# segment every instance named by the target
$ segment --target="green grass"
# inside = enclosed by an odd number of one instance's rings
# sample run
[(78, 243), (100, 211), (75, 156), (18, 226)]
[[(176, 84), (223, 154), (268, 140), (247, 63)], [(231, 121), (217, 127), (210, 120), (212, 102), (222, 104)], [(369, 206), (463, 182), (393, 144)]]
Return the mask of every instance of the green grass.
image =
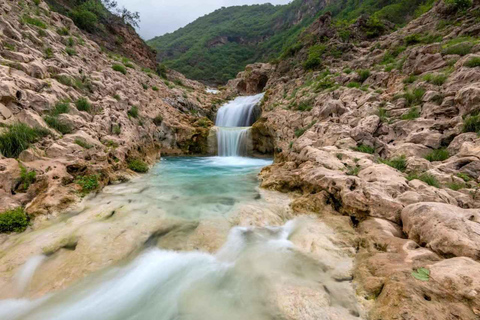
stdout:
[(356, 147), (352, 148), (355, 151), (370, 154), (374, 154), (375, 152), (375, 148), (367, 145), (361, 144)]
[(407, 84), (411, 84), (413, 83), (417, 80), (417, 76), (413, 75), (410, 75), (402, 81), (404, 82), (402, 83)]
[(50, 111), (50, 115), (54, 116), (58, 116), (58, 115), (67, 113), (70, 111), (69, 102), (65, 101), (60, 101), (55, 104), (54, 108)]
[(347, 85), (348, 88), (360, 88), (361, 86), (362, 85), (358, 82), (354, 81), (350, 82)]
[(79, 98), (75, 103), (76, 108), (80, 111), (84, 111), (90, 113), (92, 108), (91, 109), (91, 105), (85, 97), (81, 97), (83, 98)]
[(138, 107), (134, 106), (132, 106), (128, 111), (127, 113), (129, 117), (136, 118), (138, 118), (139, 114)]
[(93, 148), (93, 145), (88, 144), (87, 142), (81, 139), (77, 139), (79, 138), (75, 139), (74, 143), (80, 146), (85, 149), (89, 149)]
[(89, 175), (87, 176), (81, 176), (76, 178), (75, 183), (79, 185), (81, 188), (81, 192), (84, 196), (85, 195), (97, 189), (98, 189), (99, 185), (98, 176), (96, 175)]
[(112, 68), (113, 70), (121, 73), (125, 75), (127, 74), (127, 70), (126, 69), (123, 65), (117, 64), (113, 65)]
[(0, 233), (23, 232), (28, 227), (29, 221), (27, 216), (22, 208), (18, 206), (18, 208), (10, 210), (0, 213)]
[(112, 126), (112, 133), (116, 135), (120, 135), (121, 131), (121, 127), (117, 124), (116, 124)]
[(162, 115), (158, 114), (160, 115), (158, 115), (153, 119), (153, 123), (157, 126), (160, 126), (162, 124), (163, 120), (164, 120)]
[(45, 54), (45, 59), (50, 59), (54, 57), (53, 50), (51, 47), (47, 47), (49, 48), (46, 48), (44, 52)]
[(73, 132), (73, 130), (69, 124), (65, 123), (58, 119), (58, 117), (48, 115), (44, 117), (44, 119), (48, 126), (54, 129), (63, 134), (68, 134)]
[(480, 67), (480, 57), (472, 57), (463, 65), (470, 68)]
[(442, 149), (437, 149), (432, 151), (424, 157), (428, 160), (431, 162), (436, 161), (443, 161), (449, 158), (450, 156), (448, 150), (445, 148), (440, 148)]
[(351, 166), (347, 166), (347, 170), (346, 174), (352, 176), (358, 176), (359, 173), (361, 168), (358, 165), (353, 167)]
[(457, 55), (464, 56), (470, 53), (473, 47), (473, 44), (468, 42), (462, 42), (464, 43), (460, 43), (450, 46), (446, 47), (442, 50), (442, 54), (445, 55)]
[(463, 132), (473, 132), (480, 133), (480, 114), (478, 115), (471, 115), (467, 116), (464, 120), (463, 128)]
[(37, 142), (41, 138), (46, 136), (50, 134), (48, 130), (41, 128), (32, 128), (25, 124), (21, 123), (16, 123), (7, 127), (6, 131), (0, 134), (0, 153), (4, 156), (8, 158), (17, 158), (21, 152), (29, 148), (30, 144)]
[(365, 81), (369, 78), (371, 74), (370, 70), (357, 70), (357, 74), (359, 78), (359, 82), (363, 83)]
[(407, 180), (411, 181), (415, 179), (417, 179), (426, 183), (431, 186), (438, 188), (440, 188), (440, 184), (436, 178), (432, 175), (427, 173), (423, 173), (419, 175), (418, 173), (412, 172), (407, 176)]
[(159, 91), (158, 87), (154, 86), (152, 86), (152, 90), (155, 91)]
[(420, 117), (420, 111), (418, 107), (410, 107), (409, 111), (401, 116), (401, 119), (404, 120), (412, 120), (416, 119)]
[(128, 161), (128, 168), (135, 172), (140, 173), (144, 173), (148, 172), (149, 168), (147, 164), (143, 161), (139, 159), (130, 159), (132, 160)]
[(446, 187), (452, 190), (457, 191), (461, 189), (464, 189), (466, 187), (465, 183), (449, 182), (451, 183), (447, 183)]
[(311, 101), (302, 101), (301, 104), (300, 102), (296, 108), (296, 110), (301, 111), (311, 111), (313, 107), (311, 103)]
[(68, 28), (64, 27), (60, 28), (58, 28), (57, 31), (58, 34), (62, 36), (66, 36), (69, 35), (70, 32)]
[(412, 91), (408, 91), (403, 94), (402, 97), (405, 98), (407, 106), (415, 106), (421, 103), (422, 101), (422, 99), (425, 93), (425, 90), (422, 88), (416, 88)]
[(435, 85), (440, 86), (444, 84), (448, 78), (448, 76), (444, 74), (428, 74), (423, 77), (423, 80)]
[(295, 133), (295, 137), (297, 137), (297, 138), (303, 135), (307, 130), (306, 128), (300, 128), (296, 129), (294, 133)]
[(472, 181), (472, 177), (469, 175), (465, 173), (459, 172), (455, 175), (458, 177), (462, 179), (466, 182)]
[(380, 162), (396, 169), (402, 172), (403, 172), (406, 170), (407, 166), (407, 161), (405, 155), (403, 155), (401, 156), (389, 159), (379, 159)]
[(76, 56), (77, 54), (77, 53), (75, 49), (70, 47), (66, 47), (65, 49), (65, 53), (66, 52), (68, 56)]
[(27, 24), (32, 25), (33, 25), (42, 29), (46, 29), (47, 27), (47, 26), (42, 20), (35, 18), (33, 18), (25, 14), (25, 15), (22, 16), (22, 21)]
[(379, 107), (377, 114), (380, 119), (381, 122), (387, 122), (389, 116), (389, 112), (384, 108), (383, 107)]

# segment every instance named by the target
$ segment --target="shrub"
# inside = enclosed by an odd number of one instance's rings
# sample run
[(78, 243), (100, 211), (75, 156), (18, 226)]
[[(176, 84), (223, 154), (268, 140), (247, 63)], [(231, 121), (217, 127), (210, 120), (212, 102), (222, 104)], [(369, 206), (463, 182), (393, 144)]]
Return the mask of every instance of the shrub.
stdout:
[(455, 45), (449, 46), (443, 49), (442, 52), (443, 55), (457, 55), (464, 56), (470, 53), (474, 45), (468, 42), (463, 42)]
[(19, 162), (20, 174), (20, 178), (19, 182), (20, 190), (25, 191), (30, 187), (30, 185), (36, 181), (36, 172), (32, 170), (33, 171), (29, 171), (20, 163)]
[(50, 47), (49, 47), (45, 49), (45, 59), (50, 59), (54, 57), (53, 53), (53, 49)]
[(158, 87), (154, 86), (152, 86), (152, 90), (154, 91), (158, 91), (159, 90)]
[(406, 99), (406, 102), (407, 106), (414, 106), (420, 104), (425, 93), (425, 90), (422, 88), (417, 88), (412, 91), (408, 91), (404, 94), (401, 96)]
[(147, 88), (149, 87), (145, 84), (142, 84), (142, 88), (145, 90), (149, 89)]
[(62, 102), (57, 102), (54, 107), (50, 112), (51, 115), (54, 116), (58, 116), (58, 115), (67, 113), (70, 111), (69, 102), (67, 101), (60, 101)]
[(402, 172), (404, 172), (405, 171), (407, 167), (407, 163), (405, 155), (404, 155), (390, 159), (384, 159), (386, 160), (381, 159), (379, 160), (380, 162), (396, 169)]
[(420, 175), (417, 174), (419, 173), (411, 173), (407, 176), (407, 180), (411, 181), (412, 180), (417, 179), (426, 183), (431, 186), (437, 187), (438, 188), (440, 187), (440, 183), (438, 181), (433, 175), (426, 173), (424, 173)]
[(431, 162), (436, 161), (443, 161), (449, 158), (450, 156), (448, 150), (444, 148), (440, 148), (442, 149), (437, 149), (432, 151), (424, 157), (428, 160)]
[(370, 70), (357, 70), (358, 78), (359, 76), (359, 81), (362, 83), (369, 78), (371, 73), (370, 74)]
[(66, 46), (65, 51), (67, 54), (67, 55), (71, 56), (75, 56), (77, 54), (76, 50), (70, 47), (67, 47)]
[(450, 10), (455, 11), (461, 11), (469, 9), (472, 5), (472, 0), (445, 0), (445, 2), (450, 9)]
[(303, 63), (303, 66), (305, 70), (312, 70), (317, 69), (321, 66), (322, 62), (321, 58), (327, 49), (325, 45), (321, 44), (316, 45), (312, 46), (309, 49), (307, 60)]
[(167, 67), (163, 64), (158, 64), (157, 67), (157, 74), (161, 77), (165, 79), (167, 79)]
[(75, 103), (76, 108), (80, 111), (91, 112), (91, 105), (85, 97), (81, 97), (83, 98), (79, 98)]
[(72, 10), (71, 17), (73, 21), (74, 21), (75, 25), (81, 29), (91, 32), (95, 31), (98, 20), (97, 16), (93, 13), (87, 10), (83, 9), (78, 9), (73, 11)]
[(61, 27), (63, 28), (58, 28), (57, 31), (58, 34), (64, 36), (70, 35), (69, 34), (69, 29), (65, 27)]
[(120, 95), (116, 94), (112, 97), (118, 101), (122, 100), (121, 99)]
[(123, 64), (125, 65), (125, 67), (133, 69), (135, 69), (134, 65), (132, 63), (128, 62)]
[(352, 81), (353, 82), (349, 82), (347, 85), (348, 88), (360, 88), (361, 86), (362, 85), (358, 82)]
[(421, 35), (419, 34), (412, 34), (405, 37), (404, 40), (405, 45), (409, 46), (412, 45), (417, 44), (421, 42)]
[(480, 131), (480, 114), (478, 115), (470, 115), (465, 118), (463, 126), (463, 132), (475, 132), (479, 133)]
[(6, 211), (0, 214), (0, 233), (21, 232), (25, 231), (29, 223), (28, 218), (24, 211), (22, 207), (18, 207), (18, 208)]
[(123, 65), (117, 64), (116, 64), (112, 66), (112, 69), (125, 75), (127, 74), (127, 70), (126, 69)]
[(472, 57), (463, 65), (470, 68), (480, 67), (480, 57)]
[(95, 190), (99, 187), (98, 176), (96, 175), (90, 175), (86, 176), (81, 176), (76, 178), (75, 183), (79, 185), (81, 188), (81, 192), (84, 196), (85, 195)]
[(29, 146), (37, 141), (42, 137), (48, 136), (49, 131), (42, 128), (32, 128), (25, 124), (21, 123), (17, 123), (8, 127), (7, 131), (1, 134), (0, 135), (0, 153), (4, 156), (8, 158), (17, 158), (22, 151), (28, 149)]
[(144, 173), (148, 172), (149, 168), (147, 164), (143, 161), (138, 159), (133, 159), (129, 161), (128, 162), (128, 168), (138, 173)]
[(74, 143), (80, 146), (85, 149), (89, 149), (93, 148), (93, 145), (88, 144), (86, 141), (82, 140), (77, 138), (77, 139), (74, 140)]
[(61, 121), (55, 116), (45, 116), (44, 119), (48, 126), (54, 129), (63, 134), (68, 134), (72, 132), (73, 131), (70, 125)]
[(127, 113), (129, 117), (138, 118), (139, 114), (138, 107), (134, 106), (133, 105)]
[(116, 135), (120, 135), (121, 131), (121, 129), (119, 125), (117, 124), (116, 124), (112, 126), (112, 133)]
[(158, 115), (153, 119), (153, 123), (157, 126), (160, 126), (162, 124), (163, 120), (163, 116), (159, 114), (160, 115)]
[(411, 107), (408, 112), (402, 115), (401, 118), (403, 120), (413, 120), (420, 117), (420, 111), (418, 107)]
[(443, 85), (446, 81), (448, 77), (447, 75), (441, 74), (433, 75), (435, 74), (428, 74), (423, 77), (423, 80), (428, 82), (429, 83), (439, 86)]

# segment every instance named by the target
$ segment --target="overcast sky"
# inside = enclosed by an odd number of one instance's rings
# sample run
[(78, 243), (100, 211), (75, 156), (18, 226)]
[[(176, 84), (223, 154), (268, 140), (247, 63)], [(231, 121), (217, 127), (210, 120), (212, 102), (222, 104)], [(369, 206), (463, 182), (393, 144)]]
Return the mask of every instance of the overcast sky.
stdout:
[(139, 11), (141, 18), (140, 28), (138, 31), (142, 38), (148, 40), (156, 36), (175, 31), (179, 28), (184, 26), (202, 16), (212, 12), (218, 8), (238, 5), (268, 3), (277, 4), (286, 4), (292, 0), (117, 0), (118, 4), (125, 7), (131, 11)]

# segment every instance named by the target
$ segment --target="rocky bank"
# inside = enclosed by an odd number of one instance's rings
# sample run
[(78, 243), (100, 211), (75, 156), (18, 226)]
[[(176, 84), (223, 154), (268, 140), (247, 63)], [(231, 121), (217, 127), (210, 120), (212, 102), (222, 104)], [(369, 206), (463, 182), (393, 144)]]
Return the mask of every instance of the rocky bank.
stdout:
[[(480, 106), (480, 87), (479, 2), (475, 0), (468, 10), (458, 13), (447, 3), (439, 2), (428, 12), (397, 31), (374, 40), (368, 39), (360, 26), (351, 26), (350, 41), (343, 40), (328, 14), (323, 16), (304, 33), (302, 42), (290, 56), (273, 64), (256, 64), (248, 66), (236, 79), (229, 82), (227, 94), (250, 94), (265, 90), (262, 117), (253, 126), (254, 145), (258, 152), (275, 153), (275, 163), (261, 171), (262, 187), (297, 194), (291, 208), (298, 212), (314, 212), (320, 215), (332, 211), (350, 218), (350, 222), (359, 235), (354, 276), (358, 295), (372, 302), (370, 319), (480, 319), (480, 204), (478, 196), (478, 186), (480, 175), (479, 139), (475, 127)], [(427, 269), (427, 279), (418, 280), (418, 272)], [(319, 51), (322, 63), (313, 59)], [(310, 68), (314, 61), (317, 68)]]
[[(44, 1), (21, 1), (1, 0), (0, 5), (0, 126), (3, 144), (0, 156), (0, 212), (22, 206), (30, 217), (51, 217), (75, 203), (84, 195), (110, 183), (127, 180), (135, 171), (144, 171), (144, 162), (152, 164), (162, 154), (205, 153), (208, 128), (212, 124), (208, 117), (214, 96), (206, 93), (204, 85), (187, 79), (177, 72), (151, 69), (150, 50), (137, 50), (133, 56), (138, 58), (135, 62), (101, 47), (75, 25), (69, 18), (51, 10)], [(137, 35), (129, 34), (131, 40), (126, 47), (134, 47), (141, 42)], [(13, 135), (26, 137), (20, 141), (6, 139), (16, 127), (19, 131)], [(34, 130), (33, 136), (26, 136), (28, 130)]]

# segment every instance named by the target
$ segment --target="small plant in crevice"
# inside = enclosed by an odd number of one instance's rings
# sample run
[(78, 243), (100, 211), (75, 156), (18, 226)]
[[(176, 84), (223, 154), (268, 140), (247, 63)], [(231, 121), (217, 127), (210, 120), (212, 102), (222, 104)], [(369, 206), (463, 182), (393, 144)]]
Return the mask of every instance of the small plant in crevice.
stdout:
[(157, 126), (160, 126), (162, 123), (164, 119), (162, 115), (160, 114), (159, 114), (153, 119), (153, 123)]
[(139, 114), (138, 107), (134, 106), (132, 106), (128, 111), (127, 113), (129, 117), (136, 118), (138, 118)]
[(473, 57), (466, 61), (464, 65), (465, 67), (471, 68), (480, 67), (480, 57)]
[(416, 179), (424, 182), (431, 186), (438, 188), (440, 188), (440, 184), (436, 178), (432, 174), (426, 173), (422, 173), (420, 174), (416, 172), (413, 172), (406, 176), (407, 180), (411, 181)]
[(28, 227), (29, 221), (28, 217), (25, 213), (23, 207), (19, 207), (14, 209), (8, 210), (0, 213), (0, 233), (23, 232)]
[(80, 176), (75, 179), (75, 183), (81, 187), (81, 194), (84, 195), (96, 190), (99, 186), (99, 179), (98, 175), (92, 174), (94, 175), (90, 175)]
[(125, 75), (127, 74), (127, 72), (126, 68), (122, 65), (118, 64), (114, 64), (112, 67), (113, 70), (121, 73)]
[(148, 172), (149, 168), (147, 164), (143, 161), (139, 159), (132, 159), (128, 161), (128, 168), (135, 172), (140, 173), (144, 173)]
[(407, 113), (403, 114), (401, 117), (402, 120), (412, 120), (416, 119), (420, 117), (420, 111), (418, 107), (414, 106), (412, 106)]
[(375, 152), (375, 148), (364, 144), (361, 144), (356, 147), (352, 148), (355, 152), (356, 151), (369, 154), (374, 154)]
[(389, 159), (379, 159), (379, 162), (385, 164), (398, 170), (402, 172), (404, 172), (407, 168), (407, 163), (406, 156), (404, 155), (396, 157)]
[(93, 148), (93, 145), (92, 145), (81, 139), (78, 138), (74, 140), (74, 143), (80, 146), (85, 149), (89, 149)]
[(444, 84), (448, 78), (448, 76), (444, 74), (428, 74), (423, 77), (423, 80), (427, 82), (435, 85), (440, 86)]
[(465, 188), (466, 186), (466, 184), (465, 183), (451, 182), (446, 184), (446, 187), (452, 190), (457, 191)]
[(112, 133), (116, 135), (120, 135), (121, 131), (121, 129), (120, 125), (116, 124), (115, 123), (112, 127)]
[(360, 166), (356, 165), (357, 166), (347, 166), (347, 169), (346, 174), (352, 176), (358, 176), (359, 173), (361, 169)]
[(44, 117), (44, 120), (50, 128), (54, 129), (62, 134), (68, 134), (73, 132), (72, 128), (69, 124), (62, 121), (55, 116), (48, 115)]
[(80, 111), (84, 111), (90, 113), (91, 111), (91, 105), (85, 97), (82, 97), (78, 99), (77, 100), (75, 103), (76, 108)]
[(443, 161), (449, 158), (450, 157), (449, 152), (446, 148), (442, 148), (434, 150), (433, 150), (428, 154), (424, 158), (431, 162), (438, 161)]
[(357, 70), (357, 74), (359, 79), (359, 82), (362, 83), (366, 81), (370, 76), (371, 74), (370, 70)]
[(34, 170), (28, 171), (26, 167), (24, 166), (19, 162), (20, 173), (20, 177), (18, 181), (18, 190), (21, 191), (27, 191), (31, 184), (33, 184), (36, 180), (36, 173)]
[(46, 129), (42, 128), (31, 127), (23, 123), (15, 123), (8, 126), (6, 131), (0, 134), (0, 154), (8, 158), (17, 158), (21, 152), (29, 148), (31, 144), (36, 142), (40, 139), (49, 135), (50, 131)]

